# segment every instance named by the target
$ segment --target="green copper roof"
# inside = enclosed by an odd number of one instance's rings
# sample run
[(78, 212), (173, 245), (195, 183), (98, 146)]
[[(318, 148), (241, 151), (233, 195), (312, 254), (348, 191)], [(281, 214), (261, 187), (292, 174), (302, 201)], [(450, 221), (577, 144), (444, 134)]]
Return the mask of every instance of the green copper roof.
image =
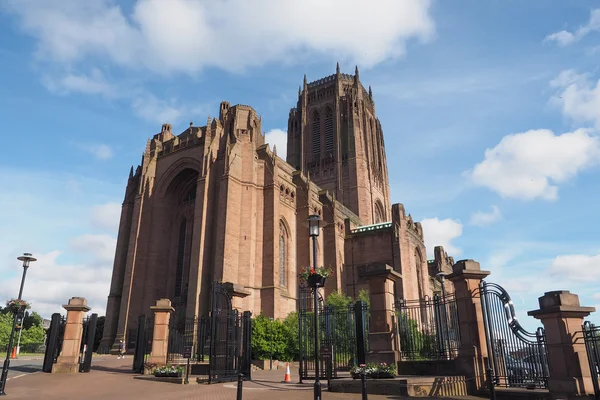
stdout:
[(391, 228), (392, 226), (392, 222), (383, 222), (385, 223), (381, 223), (368, 225), (360, 226), (350, 232), (352, 233), (357, 233), (370, 232), (384, 229)]

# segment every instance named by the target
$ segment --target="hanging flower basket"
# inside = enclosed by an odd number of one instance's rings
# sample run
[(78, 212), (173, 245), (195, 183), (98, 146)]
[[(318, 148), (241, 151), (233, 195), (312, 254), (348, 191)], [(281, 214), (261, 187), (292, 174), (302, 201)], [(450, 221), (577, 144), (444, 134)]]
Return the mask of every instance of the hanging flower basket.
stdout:
[(30, 304), (26, 301), (24, 300), (13, 299), (8, 301), (7, 300), (6, 307), (9, 309), (14, 313), (21, 313), (30, 308)]
[(324, 286), (328, 277), (333, 275), (333, 271), (329, 268), (320, 267), (316, 269), (313, 268), (303, 267), (299, 275), (300, 279), (306, 281), (309, 287), (316, 288)]

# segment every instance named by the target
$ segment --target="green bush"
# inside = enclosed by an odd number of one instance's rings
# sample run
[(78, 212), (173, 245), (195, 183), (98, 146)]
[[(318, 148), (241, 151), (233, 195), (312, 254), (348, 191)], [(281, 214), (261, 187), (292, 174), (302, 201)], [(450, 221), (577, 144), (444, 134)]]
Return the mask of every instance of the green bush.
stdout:
[(298, 338), (298, 319), (296, 313), (292, 313), (284, 321), (276, 320), (271, 320), (262, 314), (257, 317), (253, 320), (252, 345), (252, 358), (256, 360), (268, 360), (272, 356), (274, 360), (285, 361), (292, 361), (297, 359), (299, 351)]

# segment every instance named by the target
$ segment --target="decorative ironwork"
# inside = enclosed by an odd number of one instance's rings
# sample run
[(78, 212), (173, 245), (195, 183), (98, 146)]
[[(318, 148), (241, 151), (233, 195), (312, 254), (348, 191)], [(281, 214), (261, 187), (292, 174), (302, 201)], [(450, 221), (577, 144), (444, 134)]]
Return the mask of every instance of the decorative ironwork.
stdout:
[(395, 302), (396, 316), (396, 330), (400, 339), (400, 352), (403, 360), (445, 360), (453, 359), (457, 356), (460, 343), (459, 321), (456, 300), (453, 294), (442, 297), (436, 294), (432, 297), (426, 296), (419, 300), (408, 300), (400, 299)]
[(535, 333), (530, 333), (523, 328), (517, 319), (513, 303), (509, 295), (504, 288), (496, 284), (482, 281), (474, 296), (480, 294), (490, 365), (492, 372), (492, 380), (495, 386), (530, 388), (548, 388), (549, 364), (547, 353), (545, 332), (543, 328), (539, 327)]
[(583, 332), (585, 345), (590, 368), (595, 395), (595, 399), (600, 399), (600, 328), (588, 321), (586, 321), (583, 326)]
[[(334, 379), (340, 377), (337, 372), (348, 371), (354, 366), (365, 362), (367, 348), (368, 344), (366, 339), (368, 332), (368, 316), (369, 310), (368, 305), (359, 301), (348, 307), (339, 308), (328, 306), (324, 306), (323, 299), (319, 293), (319, 324), (320, 328), (319, 337), (321, 359), (319, 366), (319, 377), (325, 379)], [(299, 301), (298, 314), (299, 318), (300, 382), (304, 379), (309, 380), (315, 379), (314, 342), (313, 289), (306, 286), (299, 286)]]
[(66, 323), (66, 317), (62, 316), (58, 313), (53, 313), (51, 319), (51, 323), (47, 335), (47, 343), (43, 362), (42, 371), (49, 373), (52, 371), (52, 366), (56, 362), (62, 348)]

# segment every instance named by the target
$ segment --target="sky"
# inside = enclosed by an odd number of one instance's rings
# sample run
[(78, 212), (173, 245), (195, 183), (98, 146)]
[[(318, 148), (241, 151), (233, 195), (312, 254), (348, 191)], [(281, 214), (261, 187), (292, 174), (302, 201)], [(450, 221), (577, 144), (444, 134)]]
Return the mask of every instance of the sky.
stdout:
[(94, 313), (104, 314), (109, 287), (121, 204), (130, 167), (138, 165), (147, 141), (167, 122), (181, 133), (191, 122), (202, 127), (210, 116), (217, 116), (220, 101), (252, 105), (261, 116), (268, 142), (284, 157), (288, 111), (296, 105), (298, 87), (306, 73), (309, 82), (334, 73), (338, 61), (343, 73), (353, 73), (357, 64), (363, 84), (371, 86), (384, 133), (393, 203), (403, 203), (414, 219), (422, 222), (429, 255), (440, 244), (456, 259), (474, 259), (492, 273), (487, 280), (502, 285), (512, 296), (521, 324), (532, 329), (540, 324), (525, 313), (538, 307), (538, 297), (550, 290), (569, 290), (580, 295), (582, 305), (600, 307), (600, 215), (597, 208), (600, 195), (600, 7), (593, 0), (478, 0), (450, 1), (345, 0), (342, 8), (339, 1), (243, 0), (147, 0), (127, 1), (105, 0), (0, 0), (0, 118), (5, 151), (0, 159), (0, 275), (0, 299), (16, 298), (22, 267), (15, 257), (30, 251), (39, 259), (29, 268), (23, 296), (47, 318), (72, 296), (85, 296)]

